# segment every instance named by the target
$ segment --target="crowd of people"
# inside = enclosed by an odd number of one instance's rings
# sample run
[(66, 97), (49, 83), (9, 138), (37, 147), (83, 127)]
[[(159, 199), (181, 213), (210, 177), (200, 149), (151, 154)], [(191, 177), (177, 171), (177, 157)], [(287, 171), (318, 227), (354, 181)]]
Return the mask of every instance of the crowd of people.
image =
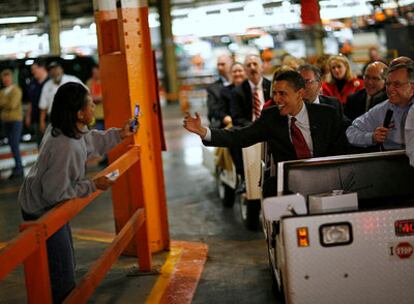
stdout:
[[(194, 116), (188, 113), (184, 117), (183, 124), (186, 129), (199, 135), (205, 145), (228, 147), (235, 150), (261, 142), (267, 142), (275, 162), (282, 161), (343, 154), (402, 149), (406, 149), (412, 165), (414, 163), (414, 111), (412, 106), (414, 99), (414, 61), (407, 57), (397, 57), (388, 64), (379, 59), (369, 62), (364, 69), (362, 77), (356, 77), (352, 72), (349, 60), (344, 55), (335, 55), (325, 58), (327, 69), (327, 75), (316, 65), (304, 63), (297, 67), (289, 66), (280, 66), (274, 73), (271, 83), (262, 76), (262, 63), (258, 55), (250, 55), (245, 58), (243, 65), (246, 80), (222, 87), (213, 104), (211, 100), (208, 108), (210, 121), (216, 121), (215, 125), (204, 126), (198, 113)], [(228, 64), (227, 75), (221, 70), (221, 76), (232, 83), (232, 67), (242, 64), (226, 60)], [(243, 166), (236, 154), (232, 153), (236, 167)], [(224, 128), (228, 123), (232, 123), (232, 128)], [(213, 107), (215, 112), (209, 112)], [(242, 168), (237, 171), (241, 174)]]
[[(23, 129), (25, 128), (31, 133), (34, 140), (39, 147), (49, 123), (54, 97), (59, 87), (69, 82), (79, 83), (84, 85), (80, 79), (72, 75), (65, 74), (62, 65), (56, 61), (52, 61), (47, 65), (45, 61), (38, 59), (31, 65), (30, 70), (33, 77), (27, 87), (27, 94), (23, 94), (22, 90), (17, 83), (14, 83), (15, 76), (13, 70), (9, 69), (5, 69), (1, 72), (0, 109), (0, 129), (6, 138), (9, 145), (15, 162), (15, 166), (9, 179), (23, 178), (23, 168), (20, 150), (19, 149)], [(86, 83), (97, 109), (96, 110), (96, 118), (92, 121), (91, 126), (101, 130), (103, 129), (103, 108), (101, 94), (101, 87), (98, 66), (94, 66), (91, 72), (92, 76)], [(23, 104), (27, 103), (27, 110), (23, 112)]]

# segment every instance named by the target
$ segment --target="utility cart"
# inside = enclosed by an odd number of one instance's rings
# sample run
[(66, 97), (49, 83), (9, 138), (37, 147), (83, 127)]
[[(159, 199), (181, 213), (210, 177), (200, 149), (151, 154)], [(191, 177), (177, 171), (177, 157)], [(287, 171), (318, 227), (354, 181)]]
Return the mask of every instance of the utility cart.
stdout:
[(309, 303), (328, 304), (335, 303), (410, 304), (414, 303), (414, 170), (410, 165), (404, 151), (392, 151), (284, 162), (277, 164), (277, 196), (265, 198), (262, 203), (264, 229), (268, 247), (269, 261), (275, 280), (278, 295), (288, 303)]

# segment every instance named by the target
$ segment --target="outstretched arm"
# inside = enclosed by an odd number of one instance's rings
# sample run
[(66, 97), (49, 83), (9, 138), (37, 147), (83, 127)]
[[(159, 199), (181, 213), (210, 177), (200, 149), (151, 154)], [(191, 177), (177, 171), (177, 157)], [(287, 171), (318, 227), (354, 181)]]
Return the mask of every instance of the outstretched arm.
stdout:
[(184, 128), (193, 133), (197, 134), (202, 138), (206, 137), (207, 132), (207, 128), (202, 125), (201, 122), (201, 118), (198, 112), (195, 113), (195, 117), (192, 117), (190, 113), (187, 112), (184, 117), (183, 122), (183, 124)]
[(133, 129), (131, 129), (132, 118), (124, 123), (124, 125), (121, 129), (117, 128), (111, 128), (104, 131), (96, 130), (92, 130), (86, 133), (84, 138), (87, 146), (88, 155), (88, 159), (96, 156), (105, 154), (113, 148), (118, 144), (124, 139), (131, 136), (136, 133), (139, 127), (139, 121)]

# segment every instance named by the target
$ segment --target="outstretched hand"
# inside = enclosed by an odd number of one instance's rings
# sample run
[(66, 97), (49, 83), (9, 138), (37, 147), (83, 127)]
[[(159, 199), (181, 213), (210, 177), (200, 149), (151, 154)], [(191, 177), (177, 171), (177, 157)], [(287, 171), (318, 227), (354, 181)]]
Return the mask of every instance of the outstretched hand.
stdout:
[(193, 133), (197, 134), (203, 138), (206, 134), (207, 133), (207, 129), (201, 125), (201, 118), (198, 112), (195, 113), (195, 117), (192, 117), (190, 113), (187, 112), (185, 115), (183, 120), (183, 124), (184, 128)]

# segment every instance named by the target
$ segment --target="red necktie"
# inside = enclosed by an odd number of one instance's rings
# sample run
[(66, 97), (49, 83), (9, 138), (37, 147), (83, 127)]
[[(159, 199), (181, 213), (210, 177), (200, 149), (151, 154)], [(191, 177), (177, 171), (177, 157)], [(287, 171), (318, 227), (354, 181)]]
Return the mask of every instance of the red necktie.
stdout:
[(302, 133), (298, 127), (295, 123), (296, 119), (297, 118), (293, 117), (291, 119), (291, 126), (290, 126), (292, 142), (294, 146), (298, 160), (299, 159), (311, 158), (311, 153)]
[(259, 97), (259, 95), (257, 87), (254, 88), (253, 101), (253, 109), (254, 119), (258, 119), (259, 118), (261, 113), (261, 109), (260, 105), (261, 105)]

